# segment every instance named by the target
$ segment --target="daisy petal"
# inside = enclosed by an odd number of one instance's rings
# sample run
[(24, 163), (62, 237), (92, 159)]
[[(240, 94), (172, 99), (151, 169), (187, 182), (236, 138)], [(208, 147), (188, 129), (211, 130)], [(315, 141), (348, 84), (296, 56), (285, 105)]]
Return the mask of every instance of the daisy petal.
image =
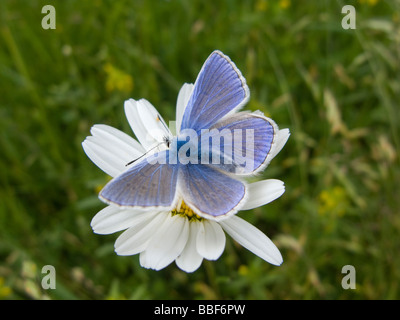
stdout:
[(276, 136), (275, 139), (274, 148), (273, 148), (268, 156), (269, 161), (271, 161), (281, 150), (286, 143), (290, 135), (290, 133), (289, 129), (285, 128), (287, 129), (282, 129), (278, 131)]
[(287, 129), (283, 129), (279, 130), (277, 138), (277, 144), (275, 152), (278, 153), (280, 152), (283, 147), (286, 143), (290, 135), (290, 133), (289, 129), (285, 128)]
[(224, 250), (225, 246), (226, 238), (224, 233), (220, 225), (213, 221), (205, 220), (200, 226), (200, 228), (198, 232), (196, 244), (198, 253), (205, 258), (209, 260), (214, 260), (218, 259)]
[(285, 191), (285, 187), (283, 182), (279, 180), (273, 179), (264, 180), (255, 182), (248, 185), (248, 193), (249, 195), (247, 200), (241, 210), (249, 210), (254, 208), (259, 207), (271, 202), (281, 196)]
[(144, 214), (137, 215), (135, 220), (132, 226), (118, 237), (114, 245), (116, 253), (119, 255), (133, 255), (143, 251), (147, 248), (149, 242), (153, 236), (158, 230), (159, 225), (167, 218), (167, 213), (152, 212), (148, 212)]
[(196, 242), (197, 236), (201, 222), (190, 222), (189, 225), (189, 237), (185, 247), (180, 256), (176, 259), (176, 263), (179, 268), (184, 271), (189, 273), (193, 272), (199, 268), (202, 262), (203, 258), (198, 252), (196, 248)]
[(137, 105), (142, 103), (133, 99), (125, 100), (124, 107), (126, 116), (129, 123), (134, 133), (141, 144), (148, 151), (155, 141), (147, 142), (147, 130), (140, 118)]
[(133, 157), (137, 157), (143, 154), (145, 150), (140, 143), (130, 136), (119, 130), (110, 126), (101, 124), (99, 125), (95, 125), (91, 128), (91, 132), (92, 136), (99, 140), (99, 142), (105, 147), (112, 148), (112, 152), (119, 156), (125, 160), (129, 160)]
[(144, 99), (140, 99), (137, 104), (137, 109), (142, 122), (147, 131), (148, 135), (147, 139), (150, 143), (153, 139), (156, 143), (164, 142), (164, 137), (168, 137), (172, 138), (172, 134), (165, 123), (161, 116), (154, 107), (151, 103)]
[(263, 233), (258, 229), (249, 223), (242, 219), (236, 216), (232, 216), (232, 217), (226, 220), (220, 222), (220, 224), (227, 233), (236, 241), (244, 247), (266, 261), (274, 265), (280, 265), (283, 261), (282, 257), (279, 250), (269, 238)]
[(164, 268), (176, 259), (182, 252), (187, 242), (189, 234), (189, 223), (187, 219), (184, 219), (178, 215), (166, 218), (164, 222), (158, 229), (151, 239), (144, 253), (141, 253), (140, 260), (141, 265), (146, 268), (150, 268), (156, 270), (160, 270)]
[(164, 136), (172, 137), (171, 134), (164, 121), (151, 103), (144, 99), (137, 101), (133, 99), (128, 99), (124, 104), (126, 116), (131, 127), (139, 141), (146, 150), (150, 149), (163, 141)]
[(150, 268), (146, 266), (149, 264), (147, 262), (147, 258), (146, 251), (142, 251), (139, 256), (139, 261), (141, 266), (146, 268)]
[(194, 85), (192, 84), (185, 83), (180, 90), (178, 95), (176, 109), (176, 133), (179, 134), (183, 115), (185, 109), (187, 105), (193, 90)]
[(138, 223), (138, 219), (142, 216), (147, 218), (152, 216), (150, 213), (139, 209), (130, 209), (122, 210), (118, 207), (109, 205), (97, 213), (94, 217), (91, 222), (91, 226), (94, 232), (98, 234), (109, 234), (130, 228), (132, 226)]
[(108, 149), (98, 143), (98, 141), (91, 136), (89, 136), (82, 142), (82, 146), (86, 154), (94, 164), (95, 164), (104, 172), (112, 177), (116, 177), (125, 169), (125, 165), (123, 160), (109, 151)]
[(123, 172), (126, 168), (125, 164), (142, 155), (145, 151), (141, 145), (135, 140), (119, 130), (106, 125), (94, 125), (91, 129), (92, 136), (87, 137), (82, 144), (84, 150), (87, 155), (98, 167), (111, 176), (114, 177)]

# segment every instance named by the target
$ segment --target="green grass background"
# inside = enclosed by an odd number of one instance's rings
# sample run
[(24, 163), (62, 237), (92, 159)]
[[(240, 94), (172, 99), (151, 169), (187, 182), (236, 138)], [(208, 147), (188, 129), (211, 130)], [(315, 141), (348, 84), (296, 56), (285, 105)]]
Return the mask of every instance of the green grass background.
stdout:
[[(81, 1), (1, 0), (0, 6), (0, 297), (4, 299), (362, 299), (400, 299), (400, 240), (399, 154), (400, 48), (400, 2), (379, 0), (349, 1), (293, 1), (288, 0), (222, 1), (181, 0), (127, 1)], [(226, 248), (220, 259), (214, 262), (205, 261), (194, 274), (185, 274), (173, 264), (159, 272), (140, 268), (138, 256), (120, 257), (113, 252), (113, 245), (118, 234), (103, 236), (94, 234), (90, 227), (91, 218), (104, 206), (97, 198), (98, 189), (109, 180), (84, 154), (81, 144), (95, 123), (107, 124), (132, 134), (122, 109), (124, 100), (146, 98), (156, 106), (166, 121), (175, 120), (175, 105), (178, 92), (183, 82), (193, 82), (207, 56), (217, 48), (231, 57), (246, 78), (251, 92), (251, 100), (246, 108), (252, 110), (260, 109), (275, 120), (281, 128), (289, 127), (292, 134), (286, 146), (258, 179), (276, 178), (285, 182), (286, 193), (268, 206), (238, 214), (267, 234), (281, 250), (285, 262), (279, 267), (270, 265), (237, 244), (228, 237)], [(42, 6), (52, 3), (56, 10), (56, 30), (42, 30)], [(356, 7), (356, 30), (343, 30), (341, 9), (347, 3)], [(44, 290), (41, 286), (43, 265), (53, 265), (56, 270), (56, 290)], [(341, 285), (343, 265), (354, 265), (356, 272), (356, 290), (344, 290)]]

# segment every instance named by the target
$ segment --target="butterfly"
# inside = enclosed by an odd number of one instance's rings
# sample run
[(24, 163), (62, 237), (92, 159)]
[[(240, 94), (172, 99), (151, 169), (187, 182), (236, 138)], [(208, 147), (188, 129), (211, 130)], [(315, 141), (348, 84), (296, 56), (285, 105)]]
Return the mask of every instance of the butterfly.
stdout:
[[(155, 139), (163, 146), (160, 151), (144, 155), (137, 161), (132, 161), (125, 171), (105, 185), (99, 195), (100, 199), (109, 204), (127, 208), (137, 208), (162, 211), (171, 210), (182, 200), (199, 216), (207, 219), (221, 220), (237, 212), (245, 203), (247, 195), (247, 185), (243, 178), (254, 174), (264, 169), (276, 153), (276, 139), (278, 128), (274, 121), (266, 117), (260, 112), (237, 112), (249, 101), (250, 93), (245, 79), (234, 63), (220, 51), (213, 51), (204, 64), (195, 82), (180, 122), (180, 130), (176, 137), (171, 137), (169, 133), (154, 135)], [(220, 132), (224, 132), (242, 143), (232, 146), (232, 142), (225, 138), (221, 145)], [(189, 161), (179, 161), (176, 154), (185, 149), (184, 156), (190, 150)], [(188, 133), (197, 141), (197, 149), (188, 148), (196, 144), (187, 144)], [(166, 126), (158, 114), (150, 113), (152, 120)], [(220, 141), (216, 145), (213, 141)]]

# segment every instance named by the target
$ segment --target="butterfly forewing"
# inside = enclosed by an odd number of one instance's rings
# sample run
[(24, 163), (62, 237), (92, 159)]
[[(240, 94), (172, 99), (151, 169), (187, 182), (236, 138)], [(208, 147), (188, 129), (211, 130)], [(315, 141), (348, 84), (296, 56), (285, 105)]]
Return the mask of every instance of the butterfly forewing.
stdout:
[(206, 61), (203, 66), (196, 80), (193, 91), (183, 115), (181, 129), (185, 129), (189, 128), (197, 131), (204, 128), (208, 128), (228, 113), (235, 109), (238, 109), (246, 103), (249, 97), (249, 91), (244, 78), (231, 60), (219, 51), (214, 51)]
[(173, 164), (168, 164), (168, 149), (156, 155), (152, 155), (142, 160), (117, 177), (112, 180), (104, 187), (100, 193), (100, 198), (106, 202), (124, 207), (170, 207), (174, 202), (176, 191), (178, 172), (178, 166)]

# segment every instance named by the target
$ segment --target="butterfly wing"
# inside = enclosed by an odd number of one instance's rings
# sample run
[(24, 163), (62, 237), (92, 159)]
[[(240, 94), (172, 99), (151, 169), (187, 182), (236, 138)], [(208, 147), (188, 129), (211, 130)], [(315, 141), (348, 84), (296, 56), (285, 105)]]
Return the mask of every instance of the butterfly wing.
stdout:
[(123, 207), (162, 208), (171, 208), (175, 203), (177, 179), (179, 166), (169, 163), (168, 158), (168, 149), (157, 154), (150, 155), (121, 174), (109, 182), (101, 191), (99, 195), (100, 199), (107, 203), (117, 205)]
[[(216, 157), (219, 162), (215, 161), (213, 165), (225, 171), (243, 175), (252, 174), (261, 170), (268, 165), (272, 158), (273, 151), (276, 146), (276, 135), (279, 130), (274, 121), (266, 117), (260, 112), (253, 113), (241, 112), (224, 118), (211, 127), (210, 130), (205, 131), (201, 136), (208, 135), (205, 139), (203, 136), (201, 141), (209, 144), (210, 157)], [(213, 164), (212, 159), (208, 161)]]
[(236, 110), (243, 106), (249, 100), (249, 91), (245, 79), (232, 61), (220, 51), (214, 51), (205, 62), (197, 78), (190, 98), (182, 119), (181, 129), (193, 129), (197, 131), (204, 128), (208, 128), (234, 109)]
[(208, 219), (219, 220), (232, 214), (238, 211), (244, 202), (246, 193), (246, 188), (245, 184), (207, 165), (197, 164), (189, 164), (181, 166), (179, 177), (179, 187), (184, 190), (183, 195), (185, 203), (199, 215)]

